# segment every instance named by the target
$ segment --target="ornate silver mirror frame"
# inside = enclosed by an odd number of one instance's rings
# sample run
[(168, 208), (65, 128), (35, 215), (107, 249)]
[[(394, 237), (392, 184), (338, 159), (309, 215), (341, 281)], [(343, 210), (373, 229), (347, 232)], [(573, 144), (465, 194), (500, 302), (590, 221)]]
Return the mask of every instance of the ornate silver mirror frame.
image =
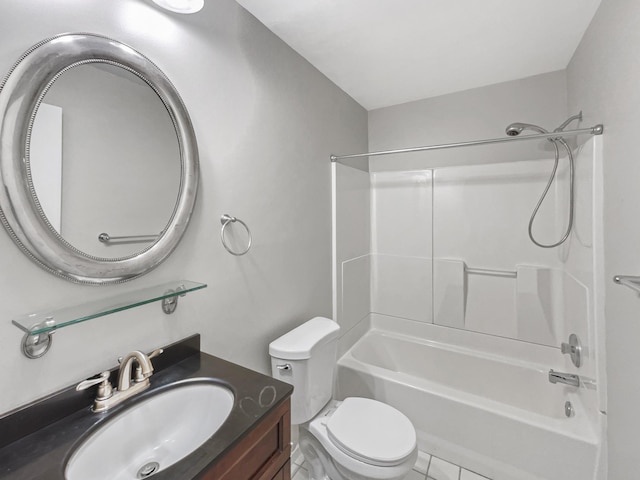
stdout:
[[(29, 258), (48, 271), (58, 276), (77, 283), (104, 285), (125, 282), (148, 272), (159, 265), (176, 248), (188, 225), (195, 203), (199, 179), (199, 163), (195, 133), (188, 113), (176, 89), (158, 67), (146, 57), (129, 46), (108, 38), (94, 34), (79, 33), (59, 35), (43, 41), (29, 49), (12, 68), (0, 86), (0, 218), (13, 240)], [(39, 106), (45, 94), (58, 77), (71, 68), (89, 63), (103, 63), (126, 69), (144, 81), (153, 89), (164, 104), (175, 127), (180, 153), (181, 174), (178, 198), (169, 222), (156, 241), (143, 251), (128, 257), (110, 259), (95, 257), (82, 252), (66, 242), (50, 224), (43, 212), (34, 190), (29, 165), (29, 147), (31, 130)]]

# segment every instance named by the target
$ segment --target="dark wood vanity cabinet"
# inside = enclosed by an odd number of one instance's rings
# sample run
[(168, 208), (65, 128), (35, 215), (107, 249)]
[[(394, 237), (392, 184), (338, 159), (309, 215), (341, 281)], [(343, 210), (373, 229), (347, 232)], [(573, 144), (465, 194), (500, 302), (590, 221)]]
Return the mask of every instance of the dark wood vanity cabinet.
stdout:
[(290, 399), (287, 399), (283, 404), (272, 412), (252, 430), (228, 453), (199, 477), (202, 480), (291, 480), (290, 467), (291, 444)]

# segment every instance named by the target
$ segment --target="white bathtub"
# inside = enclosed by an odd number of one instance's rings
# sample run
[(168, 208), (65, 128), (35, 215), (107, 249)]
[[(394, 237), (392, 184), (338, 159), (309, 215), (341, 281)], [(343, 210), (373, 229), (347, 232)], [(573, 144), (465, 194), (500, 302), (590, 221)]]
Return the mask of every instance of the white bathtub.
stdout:
[[(589, 419), (581, 397), (585, 393), (572, 387), (550, 384), (547, 379), (548, 369), (532, 362), (512, 359), (431, 340), (374, 329), (364, 335), (338, 362), (336, 391), (338, 398), (361, 396), (378, 399), (399, 409), (411, 419), (418, 433), (420, 451), (431, 453), (497, 480), (594, 480), (598, 467), (599, 445), (597, 429)], [(575, 416), (567, 418), (564, 412), (565, 400), (570, 400), (576, 410)]]

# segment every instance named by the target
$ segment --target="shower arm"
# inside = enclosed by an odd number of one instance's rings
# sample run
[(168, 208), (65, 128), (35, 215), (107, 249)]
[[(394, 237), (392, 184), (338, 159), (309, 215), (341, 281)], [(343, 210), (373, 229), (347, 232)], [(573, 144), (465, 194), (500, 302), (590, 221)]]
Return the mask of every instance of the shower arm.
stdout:
[(570, 117), (558, 127), (554, 130), (554, 133), (562, 132), (570, 123), (576, 120), (581, 121), (582, 121), (583, 117), (582, 112), (581, 110), (579, 113)]
[[(527, 135), (523, 135), (471, 141), (447, 144), (442, 144), (410, 148), (363, 153), (358, 154), (336, 155), (330, 155), (331, 162), (335, 162), (342, 159), (379, 156), (385, 155), (407, 153), (463, 147), (479, 145), (483, 145), (530, 140), (541, 139), (555, 139), (584, 134), (593, 135), (602, 135), (604, 131), (604, 127), (601, 123), (592, 127), (572, 130)], [(576, 119), (572, 117), (568, 121)]]

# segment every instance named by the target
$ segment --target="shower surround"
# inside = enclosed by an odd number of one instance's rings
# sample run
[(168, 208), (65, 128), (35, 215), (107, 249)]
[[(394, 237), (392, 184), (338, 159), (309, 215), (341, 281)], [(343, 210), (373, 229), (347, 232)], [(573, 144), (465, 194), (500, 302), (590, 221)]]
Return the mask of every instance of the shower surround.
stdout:
[[(408, 415), (418, 430), (420, 449), (498, 480), (564, 480), (568, 478), (597, 479), (604, 467), (601, 458), (606, 406), (602, 357), (601, 286), (597, 282), (601, 252), (598, 202), (601, 137), (588, 139), (576, 148), (576, 219), (569, 241), (556, 249), (541, 249), (528, 240), (527, 223), (553, 165), (543, 144), (538, 160), (512, 161), (484, 159), (458, 166), (426, 168), (393, 169), (394, 160), (334, 164), (334, 314), (343, 328), (337, 378), (337, 397), (363, 395), (389, 403)], [(568, 170), (562, 158), (558, 181), (552, 188), (533, 228), (538, 238), (551, 241), (566, 228)], [(573, 332), (581, 338), (586, 353), (583, 365), (577, 369), (559, 347)], [(548, 383), (549, 369), (578, 374), (583, 381), (580, 388)]]

